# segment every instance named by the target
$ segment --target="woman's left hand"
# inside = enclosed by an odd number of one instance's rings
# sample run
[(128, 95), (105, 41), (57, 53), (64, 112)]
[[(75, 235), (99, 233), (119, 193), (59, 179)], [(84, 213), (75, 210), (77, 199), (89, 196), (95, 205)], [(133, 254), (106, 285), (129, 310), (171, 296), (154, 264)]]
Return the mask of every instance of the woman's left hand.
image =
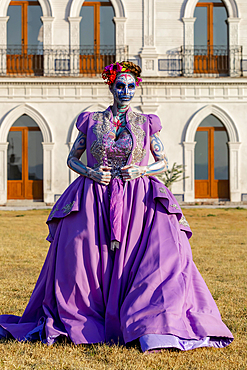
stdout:
[(121, 171), (123, 178), (124, 181), (130, 181), (134, 179), (138, 178), (144, 175), (145, 175), (146, 170), (146, 166), (131, 165), (127, 165), (122, 168)]

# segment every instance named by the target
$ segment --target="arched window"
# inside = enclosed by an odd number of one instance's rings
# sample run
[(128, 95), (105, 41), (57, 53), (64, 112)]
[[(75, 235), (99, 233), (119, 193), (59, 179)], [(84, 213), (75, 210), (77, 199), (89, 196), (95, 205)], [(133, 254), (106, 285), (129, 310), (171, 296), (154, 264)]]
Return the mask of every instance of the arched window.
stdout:
[(42, 142), (43, 140), (41, 131), (35, 121), (27, 115), (23, 115), (15, 121), (9, 132), (7, 140), (9, 144), (7, 153), (8, 191), (8, 199), (37, 199), (41, 200), (43, 197), (43, 153)]
[(222, 75), (224, 74), (228, 74), (229, 70), (228, 44), (227, 11), (222, 0), (213, 0), (209, 1), (203, 0), (199, 0), (195, 9), (194, 16), (196, 18), (194, 32), (194, 44), (195, 56), (194, 69), (195, 73), (209, 73)]
[(34, 0), (14, 0), (10, 2), (7, 15), (10, 17), (7, 24), (7, 74), (14, 74), (41, 75), (43, 72), (43, 29), (41, 20), (42, 10), (38, 1)]
[(82, 74), (89, 74), (94, 75), (100, 73), (105, 66), (115, 61), (115, 26), (113, 21), (114, 11), (111, 2), (108, 0), (93, 1), (85, 0), (80, 13), (82, 19), (80, 23), (80, 69)]
[(199, 198), (201, 199), (208, 198), (229, 199), (229, 167), (228, 141), (229, 141), (227, 132), (220, 120), (213, 115), (210, 115), (204, 119), (197, 130), (195, 138), (196, 143), (195, 150), (195, 198)]

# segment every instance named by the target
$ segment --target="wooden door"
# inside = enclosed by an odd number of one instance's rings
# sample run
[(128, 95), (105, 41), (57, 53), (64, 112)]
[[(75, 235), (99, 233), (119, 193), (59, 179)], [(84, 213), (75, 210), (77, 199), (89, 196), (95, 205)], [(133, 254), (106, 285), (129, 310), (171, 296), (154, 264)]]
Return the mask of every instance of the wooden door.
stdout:
[(194, 73), (207, 74), (227, 74), (229, 70), (228, 43), (227, 26), (224, 19), (227, 19), (227, 13), (223, 3), (221, 1), (215, 2), (205, 2), (201, 1), (197, 3), (195, 14), (196, 20), (195, 24), (194, 61)]
[[(12, 75), (43, 75), (43, 51), (40, 47), (38, 39), (38, 35), (41, 25), (40, 15), (42, 14), (39, 2), (32, 0), (12, 0), (8, 10), (9, 20), (7, 24), (7, 62), (7, 74)], [(36, 20), (31, 18), (36, 17)]]
[(228, 140), (226, 129), (222, 127), (198, 127), (195, 140), (197, 142), (195, 150), (195, 198), (204, 199), (208, 198), (219, 199), (229, 199), (229, 189), (228, 146), (227, 144)]
[[(41, 137), (41, 133), (39, 127), (12, 127), (9, 132), (8, 139), (9, 144), (8, 149), (8, 171), (7, 194), (8, 199), (30, 199), (43, 200), (43, 166), (42, 153), (40, 153), (40, 143), (38, 142)], [(37, 156), (39, 157), (37, 161)]]
[[(99, 1), (90, 1), (86, 0), (83, 4), (81, 14), (82, 18), (80, 32), (80, 42), (81, 46), (80, 57), (80, 72), (85, 75), (94, 76), (102, 72), (105, 66), (114, 62), (115, 62), (115, 43), (114, 26), (112, 23), (113, 14), (112, 5), (109, 0)], [(107, 28), (106, 32), (102, 32), (104, 29), (104, 24), (102, 9), (105, 10), (112, 11), (112, 15), (108, 14), (107, 19)]]

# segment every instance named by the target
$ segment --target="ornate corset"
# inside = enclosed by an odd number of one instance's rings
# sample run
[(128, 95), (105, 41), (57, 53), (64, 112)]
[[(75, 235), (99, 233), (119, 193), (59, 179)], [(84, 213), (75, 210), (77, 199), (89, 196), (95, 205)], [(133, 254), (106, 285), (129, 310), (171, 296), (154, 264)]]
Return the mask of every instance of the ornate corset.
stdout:
[(115, 141), (111, 136), (111, 135), (107, 137), (105, 144), (105, 164), (112, 168), (111, 173), (112, 171), (112, 178), (116, 177), (121, 178), (121, 168), (125, 166), (127, 162), (132, 149), (132, 139), (129, 132), (126, 130), (124, 130)]

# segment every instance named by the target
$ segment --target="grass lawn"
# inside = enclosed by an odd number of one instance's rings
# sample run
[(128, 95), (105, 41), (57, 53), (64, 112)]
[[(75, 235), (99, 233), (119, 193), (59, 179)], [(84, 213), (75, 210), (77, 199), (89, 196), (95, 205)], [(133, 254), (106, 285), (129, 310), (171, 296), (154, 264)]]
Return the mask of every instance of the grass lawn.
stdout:
[[(90, 346), (63, 344), (56, 344), (50, 347), (39, 343), (20, 343), (13, 341), (0, 340), (0, 369), (10, 370), (14, 369), (75, 370), (87, 370), (91, 369), (104, 370), (146, 369), (151, 370), (196, 370), (205, 369), (209, 370), (220, 369), (224, 370), (247, 369), (247, 210), (239, 209), (187, 209), (184, 213), (194, 233), (191, 242), (194, 260), (209, 288), (217, 304), (223, 319), (234, 335), (235, 339), (231, 345), (224, 349), (215, 349), (207, 348), (190, 351), (185, 353), (174, 350), (164, 350), (158, 353), (142, 353), (136, 348), (128, 349), (116, 346), (110, 347), (103, 345)], [(22, 211), (0, 212), (0, 314), (10, 314), (21, 315), (27, 303), (33, 289), (46, 255), (49, 245), (45, 240), (47, 233), (47, 228), (45, 223), (48, 213), (47, 209), (36, 211)]]

